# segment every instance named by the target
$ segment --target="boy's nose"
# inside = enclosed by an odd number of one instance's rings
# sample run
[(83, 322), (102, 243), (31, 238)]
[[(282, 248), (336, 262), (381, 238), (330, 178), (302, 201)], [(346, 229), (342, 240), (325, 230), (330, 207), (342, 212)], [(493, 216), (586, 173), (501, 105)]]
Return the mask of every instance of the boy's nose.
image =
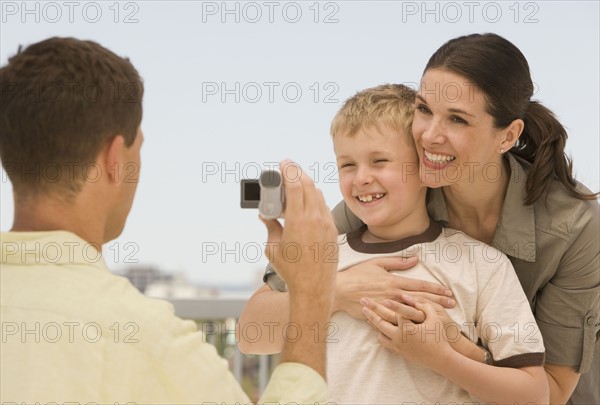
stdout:
[(364, 168), (359, 168), (359, 169), (355, 178), (355, 184), (359, 185), (360, 186), (372, 183), (373, 181), (373, 177), (370, 168), (366, 168), (362, 167)]

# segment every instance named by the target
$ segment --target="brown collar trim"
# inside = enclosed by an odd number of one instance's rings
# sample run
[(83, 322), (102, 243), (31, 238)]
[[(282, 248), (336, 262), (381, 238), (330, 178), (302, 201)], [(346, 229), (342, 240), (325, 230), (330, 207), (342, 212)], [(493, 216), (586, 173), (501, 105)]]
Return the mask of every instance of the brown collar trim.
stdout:
[(430, 220), (430, 224), (427, 230), (421, 234), (410, 236), (400, 240), (387, 242), (372, 243), (362, 242), (362, 234), (367, 230), (367, 226), (363, 226), (359, 229), (351, 232), (346, 235), (349, 246), (354, 250), (361, 253), (375, 254), (380, 253), (392, 253), (404, 250), (416, 244), (422, 243), (431, 242), (438, 238), (442, 231), (442, 226), (437, 222)]

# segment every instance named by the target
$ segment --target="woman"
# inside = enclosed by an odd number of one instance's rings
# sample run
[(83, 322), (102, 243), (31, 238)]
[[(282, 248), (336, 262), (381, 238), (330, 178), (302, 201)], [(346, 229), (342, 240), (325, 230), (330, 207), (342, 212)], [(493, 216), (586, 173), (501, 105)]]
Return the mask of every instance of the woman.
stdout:
[[(512, 43), (495, 34), (475, 34), (450, 40), (434, 53), (424, 70), (414, 116), (413, 133), (419, 156), (421, 178), (430, 189), (428, 197), (428, 209), (432, 218), (498, 248), (510, 258), (530, 303), (543, 336), (546, 349), (546, 371), (550, 389), (551, 403), (566, 403), (577, 384), (580, 374), (587, 372), (592, 364), (598, 321), (600, 263), (599, 258), (598, 231), (600, 224), (597, 196), (573, 179), (571, 162), (565, 156), (566, 131), (547, 108), (532, 100), (533, 86), (526, 59)], [(416, 304), (408, 296), (403, 304), (387, 300), (381, 305), (372, 300), (362, 300), (365, 315), (381, 331), (380, 340), (384, 346), (420, 363), (448, 343), (430, 345), (406, 335), (398, 325), (406, 318), (423, 322), (423, 330), (433, 330), (433, 323), (444, 323), (444, 311), (438, 306)], [(338, 281), (337, 307), (354, 314), (360, 296), (395, 299), (388, 292), (368, 295), (352, 288), (355, 280), (374, 270), (371, 263), (358, 266)], [(598, 403), (598, 362), (580, 385), (572, 403)], [(340, 204), (333, 211), (340, 232), (347, 232), (360, 225), (344, 205)], [(381, 273), (379, 284), (396, 276)], [(463, 354), (474, 359), (482, 358), (483, 349), (478, 353)]]

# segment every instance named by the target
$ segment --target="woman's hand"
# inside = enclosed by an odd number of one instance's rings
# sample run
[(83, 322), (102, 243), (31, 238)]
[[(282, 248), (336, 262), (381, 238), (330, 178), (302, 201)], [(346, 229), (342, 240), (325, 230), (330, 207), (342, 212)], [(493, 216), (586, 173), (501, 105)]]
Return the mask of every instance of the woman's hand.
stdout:
[(421, 280), (404, 277), (389, 273), (389, 271), (406, 270), (415, 266), (418, 261), (416, 257), (405, 258), (399, 257), (386, 257), (373, 259), (356, 265), (344, 271), (338, 272), (337, 276), (334, 306), (333, 312), (342, 310), (357, 319), (365, 319), (360, 302), (361, 297), (368, 297), (372, 300), (380, 302), (386, 299), (401, 302), (403, 294), (410, 293), (415, 302), (424, 302), (428, 300), (447, 308), (452, 308), (456, 304), (452, 298), (452, 292), (445, 286)]
[(461, 335), (457, 323), (449, 322), (444, 309), (431, 303), (415, 303), (415, 309), (425, 313), (425, 321), (418, 324), (400, 316), (389, 308), (366, 298), (360, 301), (366, 306), (362, 309), (370, 323), (379, 331), (378, 339), (382, 346), (399, 354), (408, 361), (432, 370), (466, 390), (472, 395), (487, 403), (548, 403), (548, 385), (542, 366), (534, 366), (517, 368), (505, 367), (496, 367), (467, 359), (451, 347), (450, 341)]
[(428, 303), (432, 305), (435, 310), (437, 315), (443, 323), (444, 327), (448, 327), (449, 324), (453, 324), (454, 322), (448, 314), (444, 307), (423, 297), (414, 296), (407, 294), (401, 294), (401, 302), (397, 302), (388, 300), (382, 302), (383, 305), (399, 316), (416, 323), (421, 323), (425, 321), (425, 313), (421, 310), (416, 308), (418, 303), (423, 304)]
[[(389, 300), (385, 300), (378, 305), (371, 300), (366, 299), (362, 299), (361, 303), (389, 323), (394, 325), (398, 325), (398, 319), (401, 318), (411, 321), (416, 324), (424, 323), (426, 317), (425, 312), (417, 308), (418, 304), (422, 304), (428, 301), (404, 293), (401, 297), (402, 302), (398, 302)], [(447, 341), (455, 351), (469, 358), (478, 362), (482, 362), (484, 358), (484, 353), (483, 349), (462, 334), (458, 325), (449, 316), (445, 308), (435, 303), (429, 302), (435, 313), (435, 318), (440, 322), (441, 330), (445, 335)], [(394, 350), (395, 344), (401, 344), (401, 342), (394, 342), (394, 346), (389, 349), (399, 353), (399, 350)]]
[[(450, 355), (454, 350), (449, 342), (457, 339), (461, 329), (449, 317), (443, 307), (430, 303), (415, 303), (414, 308), (409, 305), (395, 303), (391, 301), (386, 301), (387, 306), (366, 298), (362, 298), (361, 302), (364, 306), (362, 310), (368, 321), (380, 332), (378, 339), (382, 346), (400, 355), (409, 361), (427, 368), (435, 369), (438, 364)], [(420, 323), (416, 323), (409, 319), (402, 317), (401, 312), (420, 311), (426, 318)]]

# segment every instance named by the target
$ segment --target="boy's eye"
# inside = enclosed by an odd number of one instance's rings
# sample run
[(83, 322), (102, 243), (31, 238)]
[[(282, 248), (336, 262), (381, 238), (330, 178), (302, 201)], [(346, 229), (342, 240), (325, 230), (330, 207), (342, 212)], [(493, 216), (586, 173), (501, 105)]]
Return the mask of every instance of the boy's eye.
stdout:
[(416, 110), (424, 114), (429, 114), (430, 112), (430, 110), (423, 104), (418, 104)]
[(343, 164), (339, 164), (338, 167), (339, 169), (348, 168), (354, 166), (354, 164), (352, 163), (341, 163)]
[(386, 159), (378, 159), (373, 162), (375, 163), (380, 163), (387, 162), (390, 160)]

